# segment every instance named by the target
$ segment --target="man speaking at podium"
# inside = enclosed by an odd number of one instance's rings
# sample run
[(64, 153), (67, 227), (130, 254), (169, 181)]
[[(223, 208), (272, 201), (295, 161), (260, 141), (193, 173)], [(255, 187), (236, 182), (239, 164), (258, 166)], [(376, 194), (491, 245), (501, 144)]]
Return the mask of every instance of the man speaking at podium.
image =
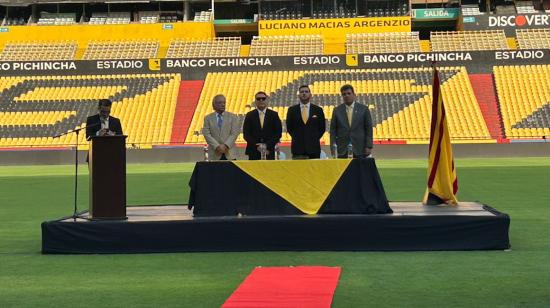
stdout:
[(119, 119), (114, 117), (110, 116), (110, 112), (112, 103), (109, 99), (100, 99), (98, 103), (98, 114), (88, 117), (86, 123), (86, 139), (89, 140), (93, 136), (102, 136), (123, 135), (121, 123)]

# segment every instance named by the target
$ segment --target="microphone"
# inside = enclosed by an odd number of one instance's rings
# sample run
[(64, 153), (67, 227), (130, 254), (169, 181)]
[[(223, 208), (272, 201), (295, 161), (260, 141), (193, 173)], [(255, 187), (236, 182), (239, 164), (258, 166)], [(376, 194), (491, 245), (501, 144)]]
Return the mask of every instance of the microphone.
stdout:
[(62, 136), (72, 132), (76, 132), (84, 129), (89, 128), (95, 127), (101, 125), (101, 122), (97, 123), (96, 123), (82, 127), (78, 129), (76, 129), (63, 133), (53, 136), (54, 139)]

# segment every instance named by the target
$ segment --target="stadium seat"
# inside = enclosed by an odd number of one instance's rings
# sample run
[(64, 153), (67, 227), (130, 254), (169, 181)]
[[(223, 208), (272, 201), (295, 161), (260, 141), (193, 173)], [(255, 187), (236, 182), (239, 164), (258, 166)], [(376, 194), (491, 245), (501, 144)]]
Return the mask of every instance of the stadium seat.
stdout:
[(220, 37), (209, 40), (194, 40), (190, 39), (188, 40), (178, 39), (171, 42), (167, 52), (166, 58), (186, 58), (209, 57), (238, 57), (240, 53), (241, 41), (241, 37)]
[(508, 46), (504, 30), (482, 30), (478, 31), (454, 31), (432, 32), (430, 40), (431, 41), (432, 51), (464, 51), (487, 50), (503, 50), (508, 49)]
[(210, 11), (201, 11), (197, 13), (196, 13), (194, 17), (193, 21), (198, 22), (210, 22), (212, 18), (212, 12)]
[[(297, 88), (303, 84), (309, 84), (312, 90), (314, 103), (324, 107), (328, 128), (334, 107), (340, 103), (339, 88), (344, 84), (348, 83), (353, 85), (358, 95), (358, 101), (369, 106), (375, 125), (374, 133), (376, 140), (406, 140), (411, 143), (425, 143), (429, 140), (431, 107), (432, 102), (431, 93), (432, 74), (430, 68), (398, 68), (392, 69), (321, 70), (315, 71), (232, 72), (208, 74), (186, 138), (188, 144), (204, 144), (202, 135), (203, 117), (212, 111), (211, 100), (215, 94), (224, 93), (227, 99), (227, 110), (236, 114), (242, 119), (247, 112), (254, 108), (253, 103), (254, 94), (262, 89), (270, 95), (270, 106), (279, 113), (280, 118), (284, 121), (288, 107), (297, 103)], [(491, 138), (476, 99), (465, 68), (461, 67), (441, 68), (443, 84), (442, 91), (448, 111), (450, 133), (455, 142), (495, 142)], [(290, 142), (290, 136), (284, 131), (282, 142)], [(323, 142), (328, 143), (329, 135), (325, 134)], [(245, 142), (240, 135), (238, 142)]]
[(518, 44), (519, 49), (550, 49), (550, 29), (544, 28), (542, 29), (516, 29), (516, 37)]
[(302, 36), (254, 36), (250, 48), (250, 56), (277, 56), (300, 55), (322, 55), (324, 51), (324, 46), (322, 37), (319, 35), (304, 35)]
[(87, 47), (83, 56), (83, 60), (117, 59), (139, 59), (156, 58), (159, 50), (160, 44), (158, 41), (150, 40), (128, 41), (123, 40), (119, 41), (93, 41), (89, 42)]
[(54, 42), (42, 41), (35, 41), (31, 42), (7, 42), (0, 56), (0, 61), (31, 61), (54, 60), (74, 60), (77, 48), (77, 42), (58, 41)]
[[(0, 132), (0, 145), (4, 147), (21, 146), (72, 146), (76, 141), (76, 137), (73, 133), (53, 140), (53, 136), (84, 125), (87, 116), (96, 113), (97, 99), (108, 98), (113, 101), (112, 114), (121, 119), (124, 133), (128, 135), (127, 144), (131, 147), (147, 148), (153, 145), (169, 144), (180, 82), (180, 74), (132, 74), (130, 75), (9, 77), (0, 77), (0, 90), (3, 94), (1, 103), (9, 112), (0, 112), (0, 124), (3, 128)], [(84, 134), (80, 134), (78, 142), (84, 148), (88, 147)], [(30, 107), (35, 111), (27, 111)], [(22, 111), (21, 106), (26, 106)]]
[(550, 89), (547, 84), (550, 84), (550, 65), (523, 65), (521, 66), (498, 66), (494, 67), (495, 82), (501, 109), (502, 118), (506, 135), (510, 139), (532, 138), (541, 138), (544, 136), (550, 136)]
[(467, 16), (472, 16), (483, 15), (483, 14), (480, 10), (478, 4), (468, 5), (463, 4), (461, 8), (462, 8), (462, 15)]
[(346, 35), (346, 53), (349, 54), (386, 53), (421, 52), (419, 34), (418, 32), (395, 32), (393, 33), (371, 33), (349, 34)]
[(159, 21), (159, 13), (157, 12), (139, 12), (139, 22), (142, 23), (148, 24), (153, 23), (158, 23)]

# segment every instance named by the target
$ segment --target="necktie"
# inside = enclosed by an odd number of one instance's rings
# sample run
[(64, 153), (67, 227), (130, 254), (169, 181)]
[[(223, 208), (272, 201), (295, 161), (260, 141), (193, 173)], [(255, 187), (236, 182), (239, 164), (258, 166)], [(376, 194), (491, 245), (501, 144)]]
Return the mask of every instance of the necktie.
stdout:
[(301, 116), (304, 124), (306, 124), (308, 120), (308, 110), (306, 105), (302, 105), (301, 108), (302, 108), (301, 111)]
[(223, 116), (221, 114), (217, 114), (217, 124), (220, 130), (222, 128), (223, 124)]
[(260, 123), (262, 130), (264, 125), (265, 114), (264, 112), (260, 112)]
[(346, 106), (346, 110), (348, 121), (349, 126), (351, 127), (352, 121), (353, 112), (353, 108), (350, 106)]

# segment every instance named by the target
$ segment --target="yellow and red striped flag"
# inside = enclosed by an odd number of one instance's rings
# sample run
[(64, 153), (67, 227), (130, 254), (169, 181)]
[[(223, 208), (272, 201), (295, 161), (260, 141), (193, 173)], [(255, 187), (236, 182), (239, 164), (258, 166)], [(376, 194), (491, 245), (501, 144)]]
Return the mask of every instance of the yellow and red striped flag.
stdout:
[(458, 181), (453, 157), (452, 148), (444, 104), (441, 92), (441, 86), (438, 72), (434, 65), (433, 89), (432, 96), (433, 97), (431, 127), (429, 149), (428, 180), (426, 193), (423, 199), (424, 205), (432, 205), (445, 203), (454, 205), (458, 204), (457, 196), (458, 188)]

